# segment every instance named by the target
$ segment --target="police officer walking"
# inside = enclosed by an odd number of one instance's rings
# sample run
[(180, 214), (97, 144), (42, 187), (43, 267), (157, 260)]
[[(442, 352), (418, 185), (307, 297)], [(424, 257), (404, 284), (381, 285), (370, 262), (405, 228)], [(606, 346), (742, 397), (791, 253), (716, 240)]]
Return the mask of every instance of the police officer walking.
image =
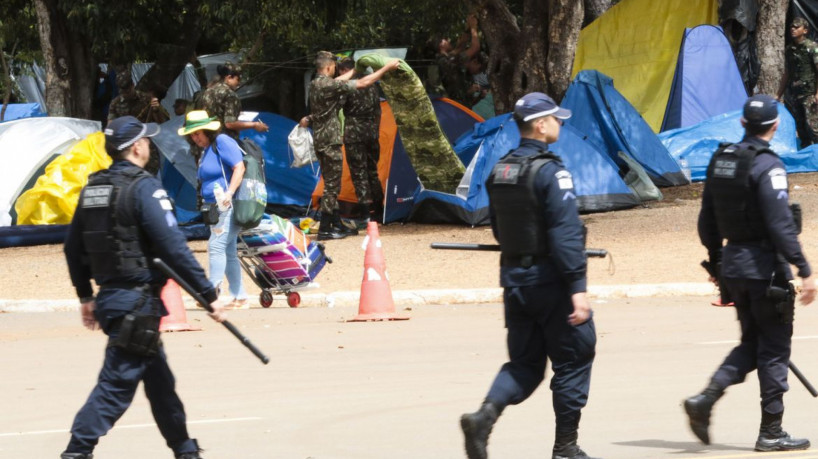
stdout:
[(479, 411), (461, 416), (467, 455), (470, 459), (486, 458), (488, 438), (493, 425), (506, 406), (518, 404), (527, 399), (544, 379), (547, 360), (551, 360), (554, 373), (551, 383), (556, 424), (553, 458), (588, 458), (576, 443), (581, 412), (587, 401), (592, 363), (595, 355), (596, 334), (590, 307), (586, 297), (586, 258), (584, 252), (584, 228), (580, 219), (571, 175), (563, 166), (559, 157), (548, 151), (548, 144), (557, 141), (563, 120), (570, 117), (571, 111), (559, 107), (547, 94), (535, 92), (526, 95), (516, 102), (513, 115), (521, 134), (520, 146), (499, 161), (487, 182), (493, 232), (501, 247), (501, 284), (504, 288), (505, 323), (510, 361), (501, 367)]
[(722, 284), (735, 304), (742, 335), (740, 344), (731, 351), (712, 377), (703, 392), (685, 400), (684, 405), (692, 431), (705, 444), (711, 443), (708, 429), (713, 405), (729, 386), (743, 382), (748, 373), (757, 369), (760, 387), (761, 421), (755, 451), (786, 451), (807, 449), (810, 445), (809, 440), (793, 438), (781, 428), (784, 409), (783, 396), (789, 387), (787, 381), (792, 336), (795, 292), (790, 283), (792, 276), (789, 264), (795, 265), (802, 280), (801, 304), (808, 305), (816, 298), (816, 287), (811, 271), (797, 238), (797, 226), (788, 203), (788, 185), (784, 164), (769, 146), (779, 124), (777, 101), (769, 95), (755, 95), (745, 102), (742, 121), (746, 135), (739, 143), (721, 145), (708, 166), (698, 224), (699, 237), (708, 251), (712, 266), (719, 266)]
[[(175, 390), (175, 383), (159, 338), (159, 319), (167, 313), (159, 292), (168, 279), (148, 261), (158, 257), (167, 263), (211, 303), (213, 319), (220, 322), (225, 319), (216, 291), (186, 245), (186, 239), (177, 226), (171, 202), (158, 180), (144, 170), (150, 154), (149, 138), (160, 132), (158, 125), (142, 123), (132, 116), (124, 116), (111, 121), (105, 130), (106, 150), (114, 161), (110, 168), (91, 175), (79, 198), (79, 202), (65, 241), (64, 249), (71, 279), (80, 299), (82, 324), (92, 330), (100, 327), (109, 338), (103, 365), (97, 384), (75, 418), (71, 431), (71, 439), (61, 459), (90, 459), (99, 438), (107, 433), (130, 405), (140, 381), (144, 383), (145, 392), (160, 431), (177, 459), (200, 459), (198, 443), (188, 436), (183, 405)], [(91, 279), (100, 287), (95, 299)]]

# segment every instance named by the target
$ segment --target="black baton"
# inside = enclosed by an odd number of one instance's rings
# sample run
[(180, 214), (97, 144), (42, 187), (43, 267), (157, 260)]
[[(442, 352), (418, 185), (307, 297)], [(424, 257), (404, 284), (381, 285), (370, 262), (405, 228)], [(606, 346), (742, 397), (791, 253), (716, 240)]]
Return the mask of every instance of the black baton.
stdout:
[(797, 378), (804, 386), (813, 397), (818, 397), (818, 392), (814, 387), (794, 364), (791, 360), (788, 364), (788, 367)]
[[(189, 294), (205, 309), (209, 312), (213, 312), (213, 309), (207, 301), (176, 273), (176, 272), (160, 259), (154, 257), (153, 263), (170, 278), (176, 282)], [(230, 332), (256, 356), (260, 359), (263, 364), (269, 364), (269, 358), (265, 355), (254, 345), (229, 321), (226, 320), (220, 323), (225, 326)]]
[[(434, 249), (451, 250), (487, 251), (500, 251), (500, 246), (497, 244), (484, 244), (462, 243), (453, 243), (433, 242), (430, 247)], [(586, 249), (585, 252), (586, 256), (602, 258), (606, 257), (608, 254), (607, 250), (603, 249)]]

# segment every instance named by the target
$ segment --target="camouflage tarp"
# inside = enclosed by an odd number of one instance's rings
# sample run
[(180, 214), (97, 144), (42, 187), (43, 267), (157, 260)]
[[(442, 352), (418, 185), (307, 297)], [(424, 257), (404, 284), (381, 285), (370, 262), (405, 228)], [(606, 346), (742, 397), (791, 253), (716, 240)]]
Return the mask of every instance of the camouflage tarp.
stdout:
[[(407, 63), (401, 60), (399, 69), (384, 74), (381, 80), (381, 86), (391, 106), (403, 144), (413, 166), (423, 186), (427, 189), (450, 193), (454, 193), (465, 171), (464, 167), (441, 129), (430, 101), (419, 78)], [(357, 71), (363, 74), (368, 66), (378, 70), (392, 59), (378, 54), (366, 54), (357, 60)]]

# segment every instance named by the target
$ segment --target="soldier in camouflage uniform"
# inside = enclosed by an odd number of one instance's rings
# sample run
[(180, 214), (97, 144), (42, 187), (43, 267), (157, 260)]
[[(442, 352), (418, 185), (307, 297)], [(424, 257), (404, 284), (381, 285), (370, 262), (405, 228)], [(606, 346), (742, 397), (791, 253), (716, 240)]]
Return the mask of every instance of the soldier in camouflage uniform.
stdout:
[[(158, 99), (150, 94), (136, 90), (129, 70), (125, 70), (118, 73), (116, 77), (116, 82), (120, 94), (112, 100), (109, 106), (108, 121), (125, 116), (133, 116), (143, 123), (154, 123), (161, 124), (169, 119), (169, 114), (160, 104)], [(151, 142), (149, 160), (144, 169), (155, 176), (158, 172), (161, 164), (160, 155), (155, 145)]]
[(124, 116), (134, 116), (141, 122), (145, 123), (150, 122), (161, 123), (168, 120), (169, 116), (166, 110), (159, 104), (159, 100), (146, 93), (136, 90), (129, 71), (124, 71), (117, 74), (116, 81), (120, 94), (112, 100), (109, 106), (108, 121)]
[(802, 148), (812, 144), (818, 142), (818, 45), (806, 37), (808, 30), (808, 23), (804, 18), (798, 17), (792, 21), (791, 29), (792, 43), (786, 48), (786, 62), (785, 71), (778, 94), (779, 100), (786, 89), (789, 89), (789, 106), (796, 121), (797, 130)]
[[(399, 71), (388, 73), (380, 83), (393, 111), (402, 142), (419, 179), (426, 189), (450, 193), (455, 192), (465, 172), (465, 168), (440, 127), (431, 102), (415, 72), (405, 62), (400, 61)], [(369, 67), (376, 69), (384, 65), (383, 57), (377, 54), (367, 54), (357, 59), (356, 70), (360, 72)]]
[(259, 132), (267, 132), (269, 127), (261, 121), (239, 121), (238, 118), (241, 111), (241, 103), (235, 91), (241, 85), (241, 69), (230, 62), (217, 66), (219, 80), (202, 92), (200, 97), (194, 101), (196, 110), (204, 110), (211, 116), (217, 117), (223, 127), (223, 131), (235, 140), (239, 140), (239, 131), (246, 129), (253, 129)]
[(320, 163), (324, 181), (324, 192), (320, 205), (321, 217), (318, 236), (318, 240), (339, 239), (355, 233), (350, 231), (341, 223), (337, 200), (340, 189), (343, 160), (341, 148), (342, 143), (341, 128), (338, 112), (341, 107), (343, 97), (357, 90), (373, 85), (382, 75), (398, 67), (398, 60), (392, 60), (376, 72), (356, 80), (351, 80), (352, 72), (333, 79), (336, 69), (336, 62), (333, 53), (321, 50), (316, 57), (316, 78), (311, 82), (309, 98), (312, 113), (300, 120), (300, 126), (305, 127), (312, 125), (313, 129), (315, 151)]
[(437, 54), (435, 58), (440, 74), (441, 81), (446, 96), (464, 104), (468, 102), (468, 87), (470, 77), (467, 72), (467, 64), (480, 52), (480, 43), (477, 28), (478, 23), (476, 16), (472, 14), (467, 17), (467, 31), (460, 36), (456, 45), (453, 47), (449, 39), (439, 37), (432, 40)]
[[(343, 112), (345, 121), (343, 139), (347, 162), (360, 207), (361, 218), (366, 219), (370, 218), (370, 211), (375, 218), (383, 214), (383, 191), (378, 174), (378, 161), (380, 156), (379, 133), (381, 112), (379, 91), (376, 84), (353, 92), (346, 96), (343, 105)], [(340, 75), (354, 71), (355, 63), (353, 59), (348, 57), (341, 60), (338, 65)], [(358, 78), (363, 75), (355, 74), (351, 78)]]

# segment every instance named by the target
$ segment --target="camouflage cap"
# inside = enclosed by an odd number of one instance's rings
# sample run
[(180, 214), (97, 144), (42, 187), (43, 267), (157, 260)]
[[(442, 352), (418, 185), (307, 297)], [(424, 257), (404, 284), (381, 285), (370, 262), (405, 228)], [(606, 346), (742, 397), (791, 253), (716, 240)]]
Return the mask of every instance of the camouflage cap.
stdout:
[(316, 68), (320, 69), (328, 66), (332, 63), (334, 63), (337, 61), (336, 56), (332, 53), (328, 51), (319, 51), (316, 55), (315, 62)]
[(119, 89), (126, 89), (134, 85), (131, 75), (129, 71), (124, 71), (117, 74), (116, 79), (116, 84)]
[(241, 67), (227, 60), (225, 63), (217, 66), (217, 72), (221, 77), (232, 76), (241, 76), (242, 71)]
[(807, 20), (805, 18), (801, 17), (797, 17), (793, 19), (791, 26), (794, 27), (804, 27), (809, 28), (809, 24)]

